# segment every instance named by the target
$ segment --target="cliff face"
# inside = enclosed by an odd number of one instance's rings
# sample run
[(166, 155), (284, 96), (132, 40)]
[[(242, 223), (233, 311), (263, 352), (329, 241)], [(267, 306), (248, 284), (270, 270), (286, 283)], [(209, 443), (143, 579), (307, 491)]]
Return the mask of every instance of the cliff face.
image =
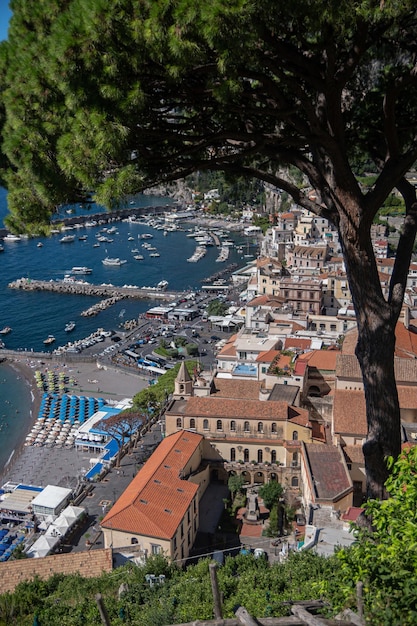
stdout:
[(144, 191), (143, 193), (149, 195), (155, 195), (175, 198), (177, 200), (182, 203), (187, 204), (192, 203), (193, 199), (193, 190), (187, 187), (184, 180), (178, 180), (180, 181), (175, 181), (166, 185), (160, 185), (156, 186)]

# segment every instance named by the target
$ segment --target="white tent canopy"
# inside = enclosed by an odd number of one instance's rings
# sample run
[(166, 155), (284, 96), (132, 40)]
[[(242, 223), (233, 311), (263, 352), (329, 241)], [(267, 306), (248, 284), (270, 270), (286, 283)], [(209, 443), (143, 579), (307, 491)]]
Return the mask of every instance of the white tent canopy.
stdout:
[(59, 536), (54, 537), (52, 536), (43, 535), (32, 545), (30, 549), (27, 553), (28, 557), (39, 558), (47, 556), (59, 542)]

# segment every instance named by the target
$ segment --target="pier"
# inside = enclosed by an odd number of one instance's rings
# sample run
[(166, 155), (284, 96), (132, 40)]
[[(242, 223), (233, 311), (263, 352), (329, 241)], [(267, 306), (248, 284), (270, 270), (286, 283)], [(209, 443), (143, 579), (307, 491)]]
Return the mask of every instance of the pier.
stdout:
[(94, 285), (85, 281), (79, 281), (73, 280), (69, 281), (55, 280), (44, 281), (27, 278), (21, 278), (9, 283), (8, 287), (12, 289), (19, 289), (27, 291), (47, 291), (62, 294), (82, 295), (93, 296), (101, 298), (114, 298), (118, 300), (124, 298), (147, 299), (157, 299), (169, 301), (177, 299), (181, 294), (177, 292), (170, 292), (153, 287), (148, 287), (126, 286), (120, 287), (109, 284)]

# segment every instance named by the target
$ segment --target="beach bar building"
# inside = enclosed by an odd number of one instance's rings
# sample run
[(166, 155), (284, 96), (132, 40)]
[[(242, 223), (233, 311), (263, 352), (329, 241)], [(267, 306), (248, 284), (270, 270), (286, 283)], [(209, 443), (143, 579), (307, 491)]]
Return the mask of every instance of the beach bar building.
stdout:
[(68, 504), (72, 496), (72, 490), (67, 488), (52, 485), (48, 485), (31, 501), (32, 511), (35, 516), (39, 518), (48, 518), (46, 517), (56, 518), (59, 514)]

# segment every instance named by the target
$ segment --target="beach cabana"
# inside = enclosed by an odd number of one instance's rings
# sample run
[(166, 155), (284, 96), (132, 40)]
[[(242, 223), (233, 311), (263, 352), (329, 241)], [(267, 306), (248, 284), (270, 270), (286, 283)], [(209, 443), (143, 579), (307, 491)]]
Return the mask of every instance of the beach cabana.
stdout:
[(27, 556), (31, 558), (39, 558), (47, 556), (54, 548), (58, 544), (60, 540), (59, 536), (55, 536), (57, 537), (43, 535), (33, 544), (27, 553)]

